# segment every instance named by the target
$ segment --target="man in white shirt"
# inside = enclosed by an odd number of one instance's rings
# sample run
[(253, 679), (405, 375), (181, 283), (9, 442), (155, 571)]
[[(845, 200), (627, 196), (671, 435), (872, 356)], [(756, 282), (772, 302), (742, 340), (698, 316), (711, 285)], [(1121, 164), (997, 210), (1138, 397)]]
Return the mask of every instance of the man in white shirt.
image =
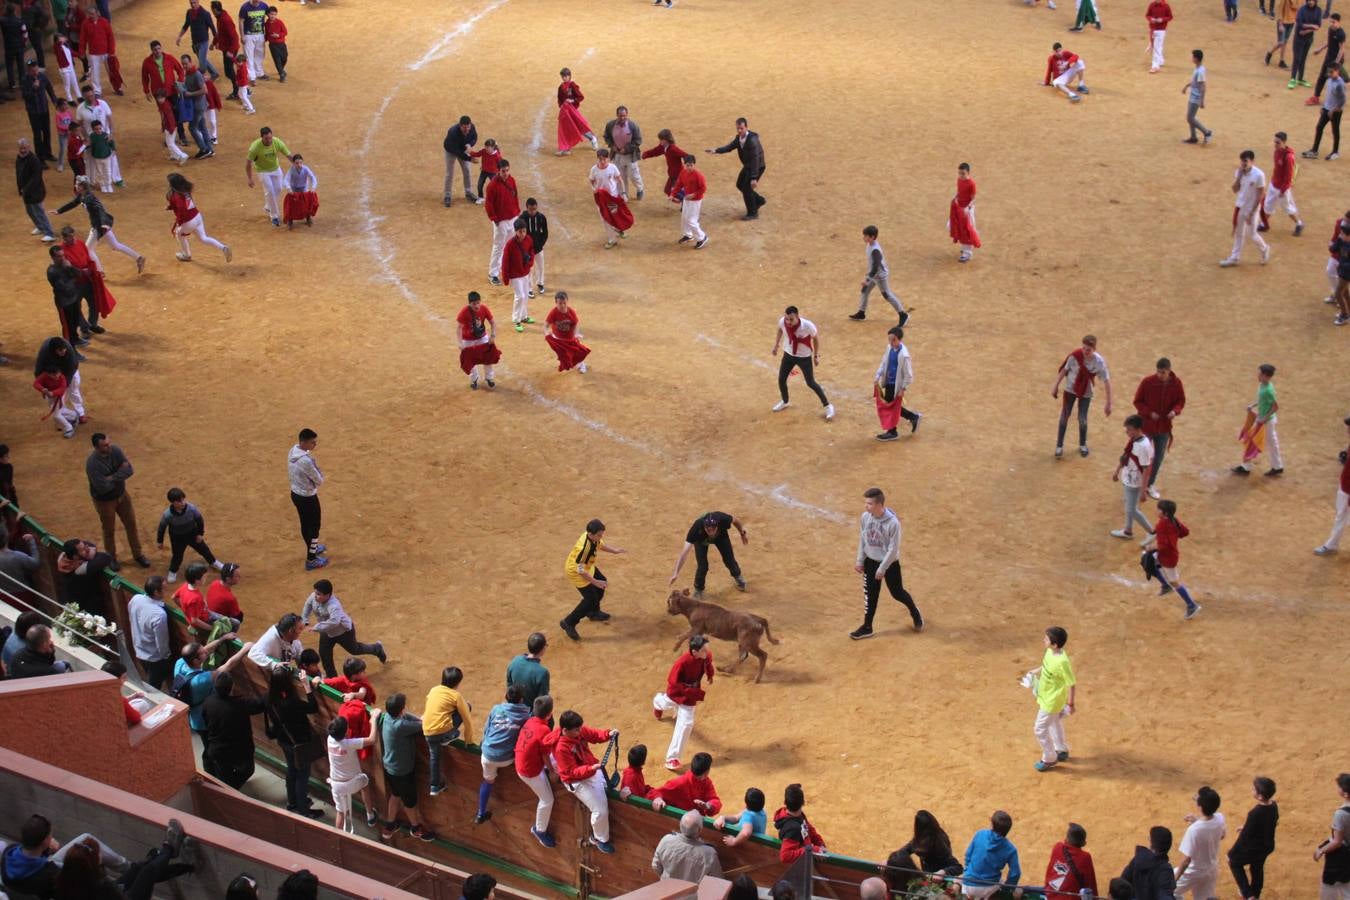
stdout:
[[(589, 172), (589, 181), (593, 191), (602, 191), (622, 203), (623, 181), (619, 167), (611, 164), (609, 150), (601, 149), (596, 151), (597, 163)], [(602, 213), (601, 217), (608, 237), (604, 248), (609, 249), (615, 246), (618, 238), (626, 237), (625, 232), (616, 228)]]
[(1141, 494), (1151, 472), (1154, 455), (1153, 444), (1143, 433), (1143, 419), (1138, 415), (1131, 415), (1124, 422), (1124, 428), (1128, 437), (1128, 444), (1121, 456), (1112, 477), (1113, 481), (1119, 481), (1123, 487), (1125, 522), (1124, 528), (1112, 531), (1111, 536), (1122, 539), (1129, 539), (1133, 537), (1132, 525), (1135, 520), (1139, 521), (1150, 536), (1153, 532), (1150, 521), (1138, 508)]
[(1266, 177), (1262, 170), (1254, 165), (1255, 152), (1247, 148), (1240, 155), (1240, 161), (1231, 190), (1236, 194), (1233, 227), (1234, 242), (1230, 255), (1218, 264), (1222, 267), (1232, 267), (1238, 265), (1243, 248), (1249, 240), (1257, 246), (1261, 253), (1261, 261), (1263, 265), (1270, 259), (1270, 247), (1258, 232), (1259, 214), (1266, 187)]
[(1078, 409), (1079, 453), (1083, 457), (1090, 455), (1087, 443), (1088, 421), (1088, 410), (1093, 394), (1093, 382), (1100, 377), (1106, 390), (1105, 415), (1110, 416), (1112, 409), (1112, 397), (1109, 373), (1104, 358), (1096, 351), (1097, 339), (1094, 335), (1086, 335), (1082, 339), (1080, 348), (1068, 354), (1058, 371), (1056, 380), (1052, 389), (1052, 398), (1059, 398), (1060, 384), (1064, 384), (1064, 393), (1058, 425), (1055, 459), (1062, 459), (1064, 440), (1069, 416), (1076, 402)]
[(799, 368), (806, 384), (816, 395), (821, 402), (826, 420), (834, 419), (835, 409), (814, 377), (814, 365), (819, 363), (818, 330), (812, 322), (800, 317), (797, 306), (788, 306), (778, 323), (772, 354), (777, 357), (781, 345), (784, 353), (779, 368), (778, 383), (781, 399), (771, 408), (775, 413), (789, 406), (788, 378), (793, 368)]
[(1189, 826), (1179, 846), (1180, 862), (1174, 872), (1176, 882), (1175, 895), (1178, 900), (1188, 894), (1195, 900), (1217, 897), (1218, 858), (1221, 845), (1226, 833), (1225, 817), (1218, 811), (1221, 799), (1217, 791), (1207, 785), (1201, 787), (1195, 796), (1197, 813), (1185, 816)]
[(145, 673), (145, 683), (156, 690), (161, 690), (172, 675), (174, 661), (171, 649), (168, 615), (163, 600), (163, 576), (151, 576), (144, 584), (143, 593), (134, 596), (128, 604), (129, 629), (134, 652)]
[(250, 648), (248, 655), (251, 660), (262, 669), (269, 671), (277, 667), (294, 667), (304, 647), (299, 638), (304, 628), (303, 622), (300, 616), (293, 613), (287, 613), (282, 616), (276, 625), (269, 627)]

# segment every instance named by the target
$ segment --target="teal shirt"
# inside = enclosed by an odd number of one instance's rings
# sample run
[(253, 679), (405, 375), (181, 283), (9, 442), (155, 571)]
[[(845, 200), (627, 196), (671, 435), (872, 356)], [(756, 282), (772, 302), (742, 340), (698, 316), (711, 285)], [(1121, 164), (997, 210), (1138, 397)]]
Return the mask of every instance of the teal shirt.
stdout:
[(1257, 395), (1257, 416), (1263, 420), (1268, 420), (1276, 403), (1276, 394), (1272, 381), (1259, 385)]
[(532, 659), (523, 654), (514, 658), (510, 663), (506, 672), (506, 686), (519, 685), (523, 692), (523, 703), (531, 706), (536, 697), (549, 694), (550, 686), (550, 677), (548, 669), (537, 659)]
[(381, 741), (383, 748), (382, 762), (386, 772), (398, 776), (410, 775), (414, 770), (416, 755), (416, 739), (423, 735), (421, 719), (406, 713), (396, 719), (387, 715), (381, 717)]

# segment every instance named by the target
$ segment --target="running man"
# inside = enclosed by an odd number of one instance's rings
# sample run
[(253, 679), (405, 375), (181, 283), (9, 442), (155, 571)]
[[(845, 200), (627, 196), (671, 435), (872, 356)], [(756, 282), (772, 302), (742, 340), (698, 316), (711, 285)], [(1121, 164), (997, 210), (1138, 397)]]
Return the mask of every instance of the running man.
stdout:
[(910, 594), (904, 589), (901, 565), (899, 561), (902, 528), (900, 521), (893, 511), (886, 507), (884, 491), (877, 487), (871, 487), (864, 492), (865, 509), (860, 518), (860, 535), (854, 570), (863, 576), (865, 615), (863, 623), (849, 635), (854, 641), (873, 637), (873, 622), (883, 580), (893, 599), (905, 605), (911, 614), (913, 631), (923, 631), (925, 621)]
[(1260, 250), (1262, 266), (1270, 259), (1270, 248), (1257, 231), (1260, 210), (1267, 183), (1264, 172), (1254, 165), (1254, 151), (1248, 149), (1241, 152), (1239, 168), (1235, 172), (1235, 177), (1231, 189), (1236, 196), (1233, 217), (1233, 230), (1234, 242), (1230, 255), (1218, 263), (1222, 267), (1233, 267), (1238, 265), (1242, 251), (1249, 240)]
[(861, 290), (858, 310), (848, 318), (857, 321), (865, 320), (868, 302), (871, 291), (875, 288), (879, 288), (882, 296), (896, 311), (899, 317), (899, 323), (902, 327), (907, 323), (909, 316), (898, 297), (891, 290), (889, 284), (889, 271), (883, 250), (878, 240), (879, 231), (876, 225), (868, 225), (863, 230), (863, 234), (868, 270), (861, 283)]
[(701, 682), (705, 676), (710, 686), (714, 679), (715, 669), (707, 638), (701, 634), (692, 636), (688, 643), (688, 651), (678, 658), (668, 673), (666, 690), (655, 695), (653, 701), (653, 715), (660, 721), (664, 711), (673, 710), (676, 714), (674, 731), (666, 754), (665, 767), (671, 771), (680, 771), (686, 742), (694, 726), (696, 704), (706, 698)]
[(1096, 351), (1097, 341), (1095, 336), (1090, 334), (1083, 337), (1080, 348), (1069, 353), (1059, 368), (1056, 380), (1052, 388), (1052, 398), (1058, 398), (1061, 382), (1065, 385), (1057, 435), (1055, 458), (1060, 460), (1063, 455), (1063, 444), (1069, 416), (1076, 402), (1078, 407), (1079, 452), (1081, 457), (1087, 457), (1090, 453), (1087, 443), (1088, 411), (1093, 392), (1093, 383), (1097, 377), (1101, 377), (1106, 391), (1105, 415), (1109, 417), (1112, 410), (1112, 397), (1110, 377), (1104, 358)]
[(282, 207), (282, 197), (285, 192), (284, 179), (278, 154), (289, 160), (292, 155), (284, 141), (274, 137), (271, 128), (265, 126), (260, 129), (260, 137), (252, 143), (248, 149), (245, 168), (248, 187), (253, 188), (255, 169), (263, 184), (264, 200), (264, 210), (274, 227), (279, 227)]
[(1262, 224), (1256, 229), (1260, 232), (1269, 231), (1269, 216), (1275, 212), (1277, 207), (1282, 206), (1295, 224), (1293, 233), (1296, 237), (1302, 234), (1303, 225), (1291, 191), (1296, 169), (1295, 151), (1288, 146), (1286, 133), (1281, 131), (1274, 134), (1274, 152), (1273, 167), (1270, 183), (1270, 189), (1266, 191), (1261, 211)]
[(739, 591), (744, 592), (747, 587), (734, 553), (728, 530), (734, 527), (738, 531), (743, 545), (748, 545), (748, 533), (744, 526), (734, 515), (716, 511), (701, 515), (691, 526), (668, 583), (674, 585), (691, 550), (695, 553), (697, 564), (694, 581), (694, 599), (702, 599), (708, 570), (709, 545), (716, 546)]
[(818, 330), (812, 322), (800, 317), (797, 306), (788, 306), (778, 323), (772, 354), (777, 357), (781, 345), (783, 352), (778, 377), (778, 385), (781, 398), (772, 408), (772, 412), (779, 412), (790, 405), (787, 383), (788, 378), (794, 368), (799, 368), (806, 384), (820, 400), (824, 411), (824, 418), (828, 421), (834, 419), (835, 409), (814, 377), (814, 366), (819, 363)]
[(607, 546), (604, 541), (605, 525), (600, 519), (591, 519), (569, 553), (564, 566), (564, 574), (581, 595), (581, 601), (558, 625), (571, 640), (577, 641), (581, 639), (576, 627), (583, 618), (595, 621), (605, 621), (611, 618), (610, 614), (599, 609), (609, 583), (595, 564), (599, 550), (622, 555), (626, 550), (613, 546)]

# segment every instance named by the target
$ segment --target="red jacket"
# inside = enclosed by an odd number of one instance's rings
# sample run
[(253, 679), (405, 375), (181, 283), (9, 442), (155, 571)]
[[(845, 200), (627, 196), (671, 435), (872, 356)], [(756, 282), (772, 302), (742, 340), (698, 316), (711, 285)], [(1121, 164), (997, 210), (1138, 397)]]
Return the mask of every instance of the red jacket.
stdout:
[(684, 190), (684, 199), (691, 200), (702, 200), (706, 193), (706, 179), (702, 172), (696, 170), (682, 169), (677, 179), (676, 190)]
[(687, 651), (678, 658), (668, 673), (666, 695), (674, 702), (681, 705), (693, 705), (705, 698), (705, 693), (701, 686), (701, 679), (706, 676), (709, 683), (713, 681), (715, 669), (710, 649), (707, 656), (704, 660)]
[[(722, 803), (710, 778), (706, 776), (698, 778), (689, 770), (681, 775), (665, 783), (654, 792), (669, 805), (686, 811), (697, 810), (707, 815), (716, 815), (722, 808)], [(702, 801), (705, 805), (701, 809), (694, 801)]]
[[(338, 711), (341, 717), (347, 720), (348, 724), (347, 738), (366, 738), (371, 732), (371, 720), (364, 701), (353, 699), (342, 704)], [(371, 748), (367, 747), (360, 750), (358, 754), (359, 759), (366, 760), (371, 754)]]
[(116, 45), (111, 26), (107, 19), (99, 18), (96, 22), (90, 18), (81, 25), (79, 43), (82, 53), (88, 55), (112, 55), (116, 53)]
[(1045, 79), (1045, 84), (1049, 84), (1079, 59), (1077, 55), (1065, 49), (1049, 54)]
[(185, 73), (180, 61), (170, 54), (164, 53), (162, 59), (164, 66), (164, 73), (162, 77), (152, 54), (144, 59), (141, 68), (142, 93), (152, 96), (159, 90), (163, 90), (167, 98), (173, 99), (176, 92), (176, 82), (184, 81)]
[(633, 766), (629, 766), (623, 770), (621, 776), (620, 789), (629, 791), (630, 795), (650, 800), (658, 796), (656, 789), (648, 786), (641, 768)]
[(1274, 162), (1270, 182), (1271, 187), (1275, 190), (1281, 192), (1287, 191), (1291, 187), (1296, 163), (1294, 150), (1287, 146), (1280, 150), (1275, 151), (1273, 161)]
[(679, 176), (683, 169), (682, 159), (685, 154), (683, 150), (673, 143), (664, 148), (659, 144), (642, 153), (642, 158), (646, 159), (664, 155), (667, 167), (668, 177), (673, 183)]
[(489, 175), (495, 175), (498, 170), (498, 165), (502, 155), (499, 148), (484, 148), (479, 150), (469, 152), (470, 158), (479, 158), (483, 172)]
[(343, 675), (340, 675), (323, 679), (323, 683), (343, 693), (354, 693), (362, 688), (366, 689), (366, 694), (362, 702), (369, 706), (377, 706), (377, 694), (372, 684), (365, 677), (359, 677), (355, 679), (350, 679)]
[(1079, 900), (1082, 888), (1090, 888), (1094, 897), (1097, 893), (1097, 883), (1091, 855), (1086, 851), (1061, 841), (1052, 849), (1045, 876), (1046, 900)]
[(1150, 30), (1165, 30), (1174, 16), (1166, 0), (1152, 0), (1145, 11)]
[(544, 770), (547, 755), (547, 749), (543, 741), (551, 735), (551, 728), (546, 720), (531, 716), (522, 727), (519, 733), (515, 750), (515, 765), (518, 774), (523, 777), (536, 777)]
[(166, 98), (156, 102), (161, 118), (161, 126), (163, 131), (171, 133), (175, 131), (177, 124), (173, 109), (173, 104)]
[(514, 177), (508, 176), (504, 180), (499, 176), (490, 180), (485, 191), (485, 210), (490, 220), (495, 223), (509, 220), (513, 221), (521, 214), (516, 184)]
[(1188, 536), (1190, 532), (1186, 526), (1178, 520), (1173, 525), (1173, 520), (1165, 516), (1160, 516), (1155, 528), (1158, 565), (1162, 567), (1175, 568), (1179, 560), (1179, 553), (1178, 544), (1179, 540)]
[(222, 10), (216, 17), (216, 25), (217, 35), (212, 47), (230, 55), (238, 52), (240, 48), (240, 41), (236, 25), (228, 12)]
[(579, 108), (584, 99), (584, 95), (574, 80), (560, 83), (557, 93), (557, 98), (558, 106), (561, 107), (569, 99), (574, 100), (574, 106)]
[(34, 389), (40, 392), (47, 391), (58, 400), (64, 397), (67, 389), (67, 383), (65, 377), (60, 372), (52, 373), (43, 372), (34, 380)]
[(59, 68), (66, 68), (71, 66), (73, 62), (69, 44), (62, 42), (53, 37), (53, 51)]
[(508, 281), (512, 279), (528, 276), (532, 268), (533, 240), (527, 233), (522, 239), (514, 236), (507, 241), (504, 249), (501, 272), (503, 279)]
[(576, 737), (570, 737), (558, 726), (544, 741), (545, 746), (550, 749), (554, 767), (563, 783), (576, 783), (586, 780), (599, 770), (599, 762), (590, 749), (589, 744), (607, 742), (613, 732), (607, 730), (600, 730), (583, 725)]
[(284, 23), (278, 18), (266, 20), (264, 33), (266, 42), (270, 44), (284, 44), (288, 31)]
[[(1155, 374), (1147, 376), (1141, 380), (1133, 400), (1134, 407), (1143, 420), (1143, 433), (1148, 436), (1172, 432), (1172, 419), (1168, 418), (1168, 413), (1180, 414), (1185, 404), (1185, 395), (1182, 383), (1174, 371), (1169, 380), (1164, 382)], [(1156, 420), (1150, 417), (1155, 413), (1159, 416)]]
[(822, 852), (826, 849), (823, 839), (806, 818), (803, 812), (790, 813), (785, 807), (780, 807), (772, 819), (780, 840), (780, 861), (786, 863), (792, 862), (809, 852)]
[(204, 79), (205, 90), (206, 92), (207, 108), (211, 110), (219, 110), (223, 108), (222, 101), (213, 81), (209, 79)]

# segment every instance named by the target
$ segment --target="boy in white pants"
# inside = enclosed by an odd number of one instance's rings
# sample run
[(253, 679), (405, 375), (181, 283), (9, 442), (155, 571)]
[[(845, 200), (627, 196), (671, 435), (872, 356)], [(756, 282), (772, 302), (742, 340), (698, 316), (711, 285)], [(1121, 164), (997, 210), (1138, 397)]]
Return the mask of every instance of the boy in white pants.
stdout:
[[(1325, 556), (1337, 552), (1342, 534), (1350, 522), (1350, 447), (1342, 451), (1343, 466), (1339, 478), (1338, 489), (1335, 504), (1336, 513), (1331, 532), (1327, 540), (1313, 551), (1317, 556)], [(1350, 436), (1350, 416), (1344, 420), (1347, 436)]]
[[(1256, 424), (1265, 426), (1265, 450), (1268, 455), (1271, 467), (1265, 474), (1273, 477), (1281, 475), (1284, 471), (1282, 458), (1276, 429), (1278, 405), (1272, 380), (1276, 370), (1272, 364), (1262, 364), (1258, 371), (1258, 388), (1255, 403), (1248, 405), (1248, 410), (1256, 415)], [(1232, 469), (1233, 473), (1242, 476), (1250, 475), (1251, 467), (1250, 462), (1244, 461)]]
[(1207, 900), (1217, 897), (1218, 856), (1221, 843), (1226, 834), (1225, 818), (1218, 811), (1221, 799), (1217, 791), (1206, 785), (1201, 787), (1195, 796), (1195, 802), (1199, 815), (1186, 815), (1185, 820), (1190, 824), (1179, 846), (1181, 857), (1180, 863), (1174, 871), (1176, 881), (1175, 896), (1179, 900), (1189, 893), (1193, 900)]
[(538, 796), (535, 823), (531, 828), (531, 835), (545, 848), (556, 848), (556, 839), (548, 830), (554, 801), (554, 797), (548, 775), (548, 742), (554, 737), (550, 725), (554, 706), (552, 698), (545, 694), (536, 697), (532, 705), (532, 716), (521, 726), (515, 747), (515, 765), (518, 776)]
[(359, 752), (371, 746), (379, 733), (379, 721), (384, 711), (378, 710), (373, 714), (370, 733), (365, 738), (348, 738), (348, 721), (340, 716), (335, 717), (328, 726), (328, 737), (326, 742), (330, 773), (329, 781), (336, 814), (335, 825), (338, 830), (354, 833), (355, 828), (352, 810), (352, 796), (360, 793), (367, 815), (367, 824), (373, 828), (378, 822), (375, 808), (369, 801), (369, 795), (363, 792), (369, 782), (368, 776), (361, 770)]
[(59, 31), (55, 36), (55, 49), (59, 73), (61, 78), (66, 100), (71, 103), (77, 102), (80, 98), (80, 93), (78, 79), (75, 73), (72, 54), (70, 50), (67, 35)]
[(1064, 718), (1073, 713), (1076, 689), (1076, 681), (1070, 660), (1063, 648), (1067, 642), (1067, 631), (1060, 626), (1051, 626), (1045, 630), (1044, 642), (1046, 649), (1041, 666), (1037, 670), (1036, 696), (1038, 708), (1034, 731), (1042, 750), (1042, 756), (1033, 767), (1038, 771), (1045, 772), (1070, 758), (1064, 728)]
[(676, 714), (675, 727), (666, 755), (665, 767), (672, 771), (679, 771), (686, 743), (695, 723), (695, 705), (706, 697), (700, 684), (705, 675), (710, 685), (713, 680), (715, 669), (706, 636), (696, 634), (689, 639), (687, 652), (674, 663), (668, 674), (666, 691), (656, 694), (653, 699), (653, 713), (656, 719), (661, 720), (664, 711), (674, 710)]
[(548, 736), (552, 751), (552, 761), (564, 786), (589, 810), (593, 845), (603, 853), (611, 854), (616, 851), (610, 840), (609, 816), (605, 776), (599, 762), (589, 748), (589, 744), (604, 743), (618, 736), (618, 731), (593, 729), (585, 726), (581, 716), (576, 711), (568, 710), (559, 718), (559, 729)]
[(1259, 212), (1267, 184), (1264, 172), (1254, 165), (1254, 151), (1248, 149), (1241, 152), (1239, 168), (1235, 172), (1235, 179), (1230, 189), (1236, 194), (1233, 224), (1234, 243), (1230, 255), (1218, 264), (1222, 267), (1232, 267), (1238, 264), (1243, 249), (1248, 241), (1254, 242), (1261, 254), (1262, 265), (1269, 261), (1270, 248), (1257, 231)]
[(681, 203), (681, 226), (682, 234), (679, 244), (695, 241), (695, 249), (701, 249), (707, 242), (707, 235), (702, 229), (699, 222), (702, 203), (706, 193), (706, 178), (696, 167), (696, 157), (692, 154), (685, 154), (682, 159), (683, 168), (676, 182), (672, 200)]

